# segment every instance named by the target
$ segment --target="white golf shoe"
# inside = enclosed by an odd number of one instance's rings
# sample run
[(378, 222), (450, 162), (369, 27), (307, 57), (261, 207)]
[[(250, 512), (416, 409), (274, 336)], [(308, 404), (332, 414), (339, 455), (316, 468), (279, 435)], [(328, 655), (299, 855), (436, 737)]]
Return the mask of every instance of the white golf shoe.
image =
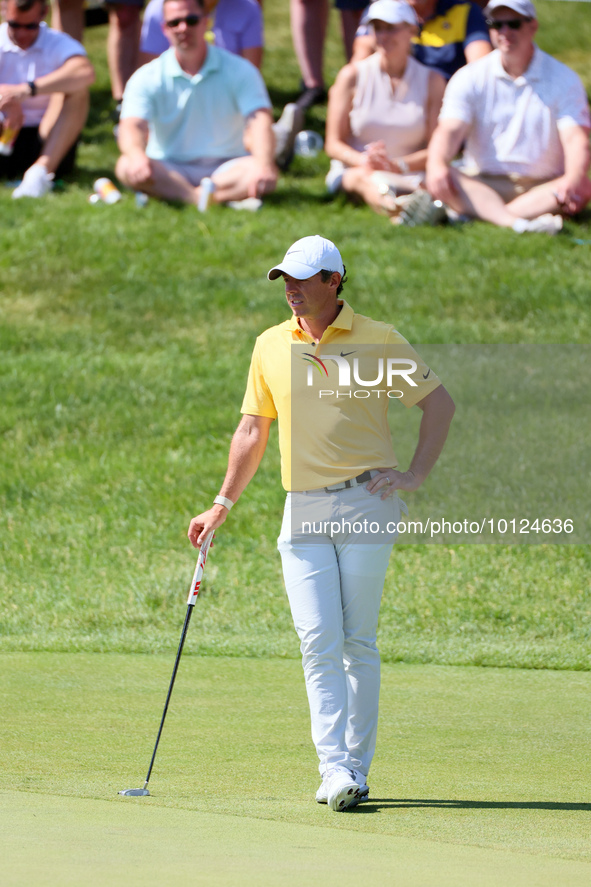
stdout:
[(12, 199), (19, 199), (23, 197), (39, 198), (46, 195), (53, 187), (54, 173), (48, 173), (46, 168), (42, 164), (34, 163), (25, 173), (23, 179), (20, 185), (16, 187), (12, 194)]
[(340, 812), (357, 805), (361, 801), (367, 799), (369, 793), (369, 789), (365, 781), (365, 776), (359, 771), (350, 770), (345, 768), (337, 768), (326, 771), (323, 780), (316, 794), (317, 803), (326, 804), (336, 811)]

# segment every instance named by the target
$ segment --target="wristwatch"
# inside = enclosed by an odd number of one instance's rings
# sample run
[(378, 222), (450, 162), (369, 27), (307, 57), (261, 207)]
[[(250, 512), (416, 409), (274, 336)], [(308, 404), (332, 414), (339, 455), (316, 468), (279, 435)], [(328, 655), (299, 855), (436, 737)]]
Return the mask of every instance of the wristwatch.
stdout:
[(34, 80), (26, 81), (30, 91), (30, 96), (33, 97), (37, 95), (37, 86)]

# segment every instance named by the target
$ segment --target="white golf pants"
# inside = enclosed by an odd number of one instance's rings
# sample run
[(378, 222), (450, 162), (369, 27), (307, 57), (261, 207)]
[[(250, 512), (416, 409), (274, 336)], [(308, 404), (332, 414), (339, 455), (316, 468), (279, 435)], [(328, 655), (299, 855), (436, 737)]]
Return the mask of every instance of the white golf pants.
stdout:
[[(376, 743), (380, 681), (380, 659), (376, 641), (379, 610), (385, 576), (400, 514), (400, 501), (396, 495), (382, 501), (378, 494), (370, 495), (364, 485), (337, 492), (314, 491), (288, 494), (278, 548), (281, 553), (285, 583), (295, 627), (300, 639), (306, 686), (310, 708), (312, 736), (319, 759), (319, 770), (322, 776), (326, 769), (340, 765), (368, 774)], [(375, 532), (358, 531), (363, 519)]]

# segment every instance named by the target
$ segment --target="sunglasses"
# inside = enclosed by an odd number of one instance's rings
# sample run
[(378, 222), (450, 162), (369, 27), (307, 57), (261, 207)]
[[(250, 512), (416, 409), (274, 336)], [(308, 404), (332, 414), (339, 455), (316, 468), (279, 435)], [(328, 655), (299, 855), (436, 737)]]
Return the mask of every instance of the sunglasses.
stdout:
[(527, 22), (531, 21), (531, 19), (495, 20), (490, 19), (486, 20), (487, 27), (491, 30), (497, 30), (499, 31), (505, 26), (512, 30), (517, 31)]
[(40, 26), (40, 23), (25, 23), (25, 24), (13, 21), (8, 21), (7, 23), (9, 28), (15, 30), (19, 29), (31, 31), (39, 30)]
[(174, 19), (165, 22), (165, 25), (169, 28), (174, 29), (178, 27), (181, 23), (185, 23), (189, 27), (193, 27), (199, 24), (202, 18), (202, 16), (192, 14), (188, 15), (189, 16)]

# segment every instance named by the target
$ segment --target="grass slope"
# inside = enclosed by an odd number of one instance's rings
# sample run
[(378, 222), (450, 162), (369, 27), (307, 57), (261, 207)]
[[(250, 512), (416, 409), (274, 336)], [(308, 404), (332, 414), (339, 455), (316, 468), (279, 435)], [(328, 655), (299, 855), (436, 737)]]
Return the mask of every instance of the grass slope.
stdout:
[[(0, 303), (0, 650), (174, 650), (194, 555), (184, 537), (189, 518), (209, 504), (223, 476), (230, 437), (238, 418), (251, 349), (257, 333), (287, 316), (279, 285), (268, 284), (263, 275), (293, 239), (317, 230), (339, 242), (351, 272), (347, 295), (358, 311), (394, 322), (414, 343), (584, 343), (589, 341), (590, 214), (567, 224), (567, 235), (551, 240), (541, 236), (521, 237), (478, 224), (452, 229), (396, 230), (366, 209), (327, 200), (322, 183), (327, 160), (297, 161), (256, 217), (217, 209), (201, 219), (192, 210), (154, 203), (139, 211), (130, 197), (113, 207), (87, 205), (92, 179), (112, 172), (116, 152), (110, 129), (103, 28), (89, 30), (87, 40), (99, 72), (81, 152), (78, 182), (40, 202), (11, 202), (9, 190), (1, 189), (0, 268), (3, 284)], [(582, 546), (445, 546), (398, 546), (387, 581), (379, 640), (386, 660), (586, 669), (591, 661), (589, 550)], [(275, 544), (283, 499), (274, 437), (260, 472), (224, 529), (208, 565), (198, 623), (192, 629), (189, 651), (209, 654), (296, 657), (297, 645), (283, 592)], [(591, 37), (591, 17), (584, 3), (540, 2), (540, 43), (577, 68), (589, 86), (591, 79), (586, 48)], [(285, 5), (268, 1), (266, 72), (277, 110), (298, 86)], [(543, 469), (554, 473), (556, 516), (567, 517), (558, 457)], [(326, 76), (332, 78), (342, 59), (333, 12)], [(585, 461), (564, 487), (587, 501)], [(449, 449), (443, 458), (456, 467), (474, 463), (476, 455)], [(559, 433), (556, 446), (572, 474), (571, 451)], [(449, 476), (443, 460), (427, 495)], [(315, 108), (310, 123), (321, 129), (324, 110)], [(579, 442), (586, 438), (575, 410)]]

